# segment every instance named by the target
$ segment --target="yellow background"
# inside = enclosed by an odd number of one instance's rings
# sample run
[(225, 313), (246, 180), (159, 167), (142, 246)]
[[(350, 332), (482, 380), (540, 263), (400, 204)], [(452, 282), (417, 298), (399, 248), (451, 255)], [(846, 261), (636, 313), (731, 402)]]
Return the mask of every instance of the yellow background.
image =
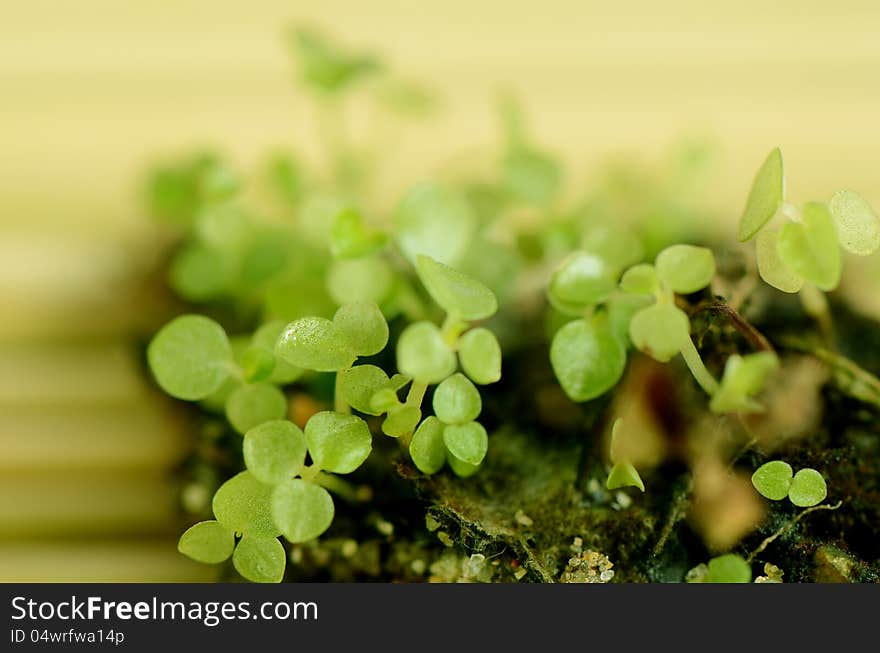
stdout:
[(145, 382), (127, 336), (151, 301), (138, 284), (155, 257), (157, 232), (146, 222), (137, 193), (140, 175), (151, 160), (201, 145), (217, 145), (246, 169), (279, 143), (313, 153), (315, 141), (309, 105), (296, 87), (283, 36), (289, 24), (313, 24), (346, 43), (379, 51), (399, 74), (428, 82), (443, 99), (442, 114), (396, 143), (382, 185), (388, 203), (413, 180), (467, 160), (466, 154), (492, 144), (497, 137), (493, 101), (498, 86), (511, 85), (527, 103), (533, 133), (573, 165), (573, 181), (586, 180), (613, 153), (625, 150), (654, 161), (682, 134), (707, 134), (720, 145), (718, 185), (708, 195), (732, 222), (740, 210), (753, 172), (771, 146), (780, 145), (786, 155), (790, 195), (797, 200), (822, 199), (846, 185), (880, 206), (880, 4), (876, 0), (702, 1), (466, 0), (245, 2), (143, 0), (5, 2), (0, 22), (0, 580), (181, 580), (210, 578), (210, 572), (176, 554), (175, 492), (167, 473), (182, 454), (182, 438)]

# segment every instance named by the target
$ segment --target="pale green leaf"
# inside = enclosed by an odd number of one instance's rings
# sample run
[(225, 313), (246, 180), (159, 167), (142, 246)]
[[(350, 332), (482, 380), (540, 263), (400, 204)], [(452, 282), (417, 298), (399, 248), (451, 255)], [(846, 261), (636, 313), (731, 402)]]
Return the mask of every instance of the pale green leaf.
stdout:
[(475, 231), (476, 219), (471, 208), (463, 197), (457, 192), (445, 187), (433, 184), (423, 184), (413, 188), (407, 193), (394, 215), (394, 230), (397, 241), (404, 254), (414, 264), (419, 254), (423, 254), (449, 265), (454, 265), (461, 259)]
[(687, 294), (695, 292), (707, 286), (715, 275), (715, 259), (710, 249), (683, 244), (677, 244), (666, 248), (659, 253), (655, 262), (655, 266), (658, 277), (665, 285), (676, 293)]
[(761, 465), (753, 474), (751, 480), (754, 487), (762, 496), (772, 500), (780, 500), (787, 497), (793, 480), (793, 471), (790, 465), (784, 461), (776, 460)]
[(710, 403), (711, 410), (718, 413), (733, 412), (759, 412), (763, 408), (751, 398), (764, 388), (767, 379), (779, 366), (778, 356), (771, 352), (757, 352), (743, 357), (736, 354), (730, 356), (725, 365), (725, 369), (719, 389), (714, 395)]
[(565, 259), (553, 273), (548, 289), (548, 296), (552, 304), (564, 307), (578, 307), (582, 310), (586, 307), (600, 303), (606, 299), (616, 287), (615, 271), (599, 255), (585, 252), (574, 252)]
[(765, 282), (781, 291), (789, 293), (798, 293), (804, 285), (804, 279), (789, 269), (779, 256), (777, 247), (779, 232), (772, 229), (765, 229), (758, 236), (756, 242), (756, 257), (758, 270), (761, 277)]
[(502, 178), (505, 189), (516, 198), (535, 205), (545, 205), (552, 201), (559, 191), (562, 178), (562, 170), (557, 162), (545, 154), (530, 148), (518, 147), (509, 152), (505, 157), (502, 163)]
[(283, 419), (288, 413), (287, 399), (283, 393), (274, 385), (268, 383), (243, 384), (232, 392), (227, 400), (226, 413), (227, 418), (236, 431), (243, 434), (254, 427), (268, 421)]
[(433, 395), (433, 406), (436, 416), (446, 424), (463, 424), (475, 420), (480, 414), (482, 407), (482, 403), (479, 391), (469, 379), (460, 373), (455, 373), (439, 384)]
[(389, 335), (388, 325), (381, 311), (375, 303), (358, 302), (342, 305), (334, 315), (333, 322), (336, 328), (349, 342), (351, 351), (360, 356), (369, 356), (379, 353), (387, 343)]
[(456, 367), (456, 358), (455, 354), (443, 337), (438, 327), (431, 322), (417, 322), (405, 328), (398, 340), (396, 349), (397, 365), (400, 372), (412, 378), (417, 382), (428, 384), (438, 383), (454, 372)]
[(809, 507), (817, 505), (823, 501), (827, 495), (827, 487), (826, 482), (822, 475), (817, 471), (813, 469), (806, 468), (798, 471), (794, 476), (791, 483), (788, 494), (789, 498), (793, 504), (799, 507)]
[(479, 465), (483, 460), (488, 450), (488, 435), (484, 427), (477, 422), (470, 422), (465, 424), (445, 426), (443, 433), (444, 442), (449, 453), (460, 461), (472, 465)]
[(239, 542), (233, 555), (233, 564), (238, 573), (249, 581), (260, 583), (280, 583), (283, 577), (286, 564), (286, 554), (283, 546), (277, 538), (262, 538), (245, 535)]
[(304, 434), (294, 423), (284, 420), (264, 422), (246, 432), (243, 443), (243, 452), (245, 463), (248, 469), (259, 481), (269, 484), (278, 484), (300, 473), (304, 465), (307, 446)]
[(271, 500), (272, 516), (286, 539), (292, 543), (300, 543), (315, 539), (326, 531), (332, 523), (335, 511), (332, 498), (326, 489), (318, 485), (298, 479), (293, 479), (275, 487)]
[(232, 530), (214, 520), (198, 522), (185, 531), (181, 536), (178, 543), (178, 551), (199, 562), (210, 564), (216, 564), (224, 561), (232, 555), (234, 544), (234, 534)]
[(635, 347), (661, 362), (667, 362), (681, 351), (685, 344), (685, 339), (689, 338), (690, 326), (687, 315), (673, 304), (666, 302), (659, 302), (637, 312), (633, 317), (630, 323), (630, 338)]
[(391, 437), (403, 437), (413, 433), (421, 419), (421, 411), (419, 407), (405, 404), (393, 407), (388, 410), (388, 415), (382, 425), (382, 432)]
[(216, 391), (229, 376), (232, 363), (232, 350), (228, 339), (222, 327), (211, 319), (196, 315), (183, 315), (166, 324), (155, 336), (148, 347), (147, 356), (150, 367), (160, 387), (171, 396), (191, 401), (204, 398)]
[(345, 208), (335, 216), (330, 234), (330, 249), (333, 256), (342, 259), (358, 258), (372, 254), (383, 248), (387, 242), (387, 238), (384, 234), (369, 229), (360, 213), (352, 208)]
[(455, 475), (462, 478), (466, 478), (476, 473), (479, 470), (480, 464), (473, 464), (460, 460), (447, 450), (446, 455), (446, 460)]
[(246, 382), (251, 383), (262, 381), (268, 379), (272, 374), (276, 360), (273, 350), (269, 350), (259, 346), (249, 346), (237, 358), (242, 371), (243, 378)]
[[(256, 346), (261, 347), (274, 354), (279, 338), (287, 323), (281, 320), (275, 320), (267, 323), (259, 327), (255, 332), (252, 338), (252, 343)], [(305, 371), (301, 368), (293, 365), (275, 356), (275, 364), (269, 377), (270, 382), (281, 385), (285, 385), (296, 381)]]
[(604, 393), (616, 384), (622, 375), (626, 362), (626, 352), (622, 343), (613, 334), (607, 325), (590, 323), (584, 320), (575, 320), (563, 326), (554, 336), (550, 351), (550, 360), (555, 374), (567, 396), (577, 402), (587, 401)]
[(249, 471), (244, 471), (226, 481), (215, 493), (212, 504), (214, 515), (219, 522), (232, 531), (249, 534), (260, 537), (275, 537), (281, 532), (273, 521), (270, 510), (270, 497), (274, 486), (258, 481)]
[(708, 575), (705, 582), (714, 583), (750, 583), (752, 579), (751, 568), (747, 561), (740, 556), (735, 554), (726, 554), (711, 559), (708, 564)]
[(480, 282), (454, 269), (427, 256), (419, 255), (416, 261), (416, 267), (420, 279), (434, 300), (448, 313), (455, 315), (460, 319), (470, 321), (488, 318), (496, 312), (498, 307), (497, 300), (493, 292)]
[(306, 317), (294, 321), (287, 325), (279, 337), (275, 352), (281, 359), (297, 367), (319, 371), (337, 371), (348, 367), (353, 363), (357, 356), (348, 340), (335, 323), (325, 318), (315, 317)]
[(459, 361), (464, 372), (476, 383), (483, 385), (497, 382), (501, 377), (501, 369), (502, 357), (500, 345), (494, 334), (483, 326), (468, 331), (460, 337), (458, 344)]
[(388, 388), (394, 395), (394, 391), (389, 388), (390, 380), (384, 371), (374, 365), (358, 365), (339, 372), (339, 387), (346, 402), (353, 408), (363, 413), (371, 415), (379, 415), (386, 411), (380, 410), (375, 410), (372, 401), (375, 394)]
[(880, 219), (869, 204), (856, 192), (849, 190), (841, 190), (834, 194), (829, 203), (829, 210), (836, 225), (840, 245), (849, 252), (863, 256), (871, 254), (880, 249)]
[(774, 215), (784, 200), (785, 194), (784, 168), (782, 154), (779, 148), (775, 148), (769, 154), (756, 174), (742, 215), (739, 224), (738, 237), (741, 242), (745, 242), (755, 236)]
[(802, 216), (802, 222), (790, 222), (784, 225), (780, 231), (777, 244), (778, 256), (792, 272), (813, 283), (822, 290), (827, 291), (834, 289), (840, 281), (842, 264), (836, 229), (827, 207), (820, 203), (812, 202), (805, 205)]
[(622, 276), (620, 282), (620, 289), (627, 293), (645, 295), (652, 295), (656, 293), (659, 287), (659, 282), (657, 272), (652, 264), (642, 263), (629, 268)]
[(612, 468), (606, 480), (606, 489), (613, 490), (625, 487), (638, 487), (643, 493), (645, 490), (645, 486), (638, 472), (632, 464), (624, 461), (615, 463)]
[(430, 416), (421, 423), (416, 430), (410, 443), (409, 450), (411, 458), (418, 469), (423, 473), (429, 475), (436, 473), (441, 469), (446, 461), (446, 448), (443, 437), (444, 425), (437, 417)]
[(311, 416), (305, 427), (305, 436), (313, 463), (321, 470), (342, 474), (347, 474), (358, 468), (368, 457), (372, 448), (372, 436), (365, 422), (357, 416), (338, 413), (330, 411), (324, 411)]
[(394, 274), (388, 262), (376, 256), (370, 256), (361, 258), (333, 261), (327, 274), (327, 289), (332, 299), (339, 305), (355, 302), (371, 302), (382, 305), (392, 293), (394, 281)]

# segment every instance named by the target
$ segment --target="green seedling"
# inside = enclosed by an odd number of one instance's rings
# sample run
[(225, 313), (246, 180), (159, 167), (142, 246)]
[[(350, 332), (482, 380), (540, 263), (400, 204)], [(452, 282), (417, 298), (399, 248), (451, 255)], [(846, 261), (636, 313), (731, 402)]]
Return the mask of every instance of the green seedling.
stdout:
[[(880, 249), (880, 219), (866, 201), (853, 190), (842, 190), (834, 194), (828, 203), (808, 202), (799, 210), (786, 200), (784, 166), (781, 152), (777, 147), (768, 156), (756, 174), (739, 226), (739, 241), (744, 242), (756, 237), (756, 253), (759, 275), (770, 285), (784, 292), (793, 293), (801, 291), (807, 283), (825, 292), (837, 287), (841, 277), (842, 263), (841, 249), (860, 256), (870, 255)], [(780, 228), (771, 227), (770, 222), (777, 217), (784, 222)]]
[(819, 472), (809, 468), (801, 469), (795, 475), (789, 464), (783, 461), (771, 461), (758, 468), (752, 476), (752, 484), (761, 495), (772, 500), (782, 500), (787, 497), (797, 507), (811, 507), (820, 504), (827, 496), (827, 485), (825, 480)]
[(715, 412), (753, 412), (762, 409), (753, 397), (761, 391), (767, 378), (778, 366), (777, 356), (768, 352), (730, 356), (720, 384), (712, 375), (703, 362), (690, 336), (690, 322), (687, 314), (676, 304), (675, 295), (699, 292), (710, 283), (715, 273), (715, 261), (711, 250), (689, 245), (673, 245), (661, 251), (653, 264), (642, 263), (629, 267), (618, 280), (619, 268), (596, 254), (581, 251), (571, 255), (554, 271), (548, 290), (549, 301), (560, 311), (581, 317), (567, 323), (555, 334), (550, 351), (551, 362), (560, 384), (572, 400), (585, 401), (604, 394), (620, 380), (626, 365), (626, 348), (630, 345), (663, 363), (680, 354), (698, 383), (711, 398), (710, 407)]

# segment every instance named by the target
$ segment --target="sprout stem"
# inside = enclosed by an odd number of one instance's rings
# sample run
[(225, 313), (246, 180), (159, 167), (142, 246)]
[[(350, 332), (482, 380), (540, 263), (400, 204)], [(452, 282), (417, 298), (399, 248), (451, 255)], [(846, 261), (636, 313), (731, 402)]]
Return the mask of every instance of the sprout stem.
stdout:
[(704, 302), (697, 305), (690, 313), (692, 317), (703, 311), (708, 311), (712, 313), (724, 315), (731, 324), (749, 343), (755, 350), (774, 352), (774, 348), (764, 335), (760, 332), (734, 309), (731, 305), (726, 302), (716, 300), (709, 302)]
[(692, 374), (700, 386), (708, 395), (712, 396), (719, 390), (719, 384), (705, 366), (699, 354), (690, 337), (687, 337), (682, 347), (681, 354)]
[(405, 404), (408, 405), (421, 406), (425, 394), (427, 390), (427, 384), (413, 381), (406, 398)]
[(751, 563), (755, 557), (774, 541), (788, 530), (809, 513), (820, 510), (836, 510), (841, 507), (843, 501), (839, 501), (833, 505), (822, 504), (807, 508), (801, 512), (794, 518), (785, 524), (774, 533), (761, 542), (761, 544), (747, 557), (747, 562)]
[(338, 413), (347, 414), (351, 414), (351, 407), (345, 399), (342, 392), (341, 387), (342, 371), (337, 371), (336, 373), (334, 391), (334, 411)]
[(804, 309), (807, 314), (818, 322), (819, 328), (822, 336), (829, 348), (834, 349), (835, 335), (835, 331), (828, 303), (825, 294), (812, 284), (805, 284), (798, 294), (799, 298)]
[(335, 475), (329, 474), (321, 471), (314, 479), (315, 483), (325, 488), (349, 503), (356, 503), (361, 502), (364, 493), (357, 487), (353, 484)]

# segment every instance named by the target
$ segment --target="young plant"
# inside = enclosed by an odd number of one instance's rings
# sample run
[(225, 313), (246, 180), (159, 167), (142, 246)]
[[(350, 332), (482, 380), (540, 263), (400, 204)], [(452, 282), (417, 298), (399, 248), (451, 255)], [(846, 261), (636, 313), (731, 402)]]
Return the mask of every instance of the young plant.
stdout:
[(759, 493), (766, 498), (777, 501), (787, 498), (796, 506), (807, 508), (819, 505), (827, 496), (827, 485), (824, 478), (818, 471), (809, 468), (801, 469), (794, 475), (791, 465), (783, 461), (777, 460), (762, 464), (752, 475), (752, 484)]
[[(786, 200), (783, 158), (780, 149), (771, 151), (756, 174), (739, 225), (738, 238), (743, 243), (756, 237), (756, 255), (759, 274), (766, 283), (784, 292), (797, 294), (809, 284), (825, 292), (835, 289), (841, 279), (842, 263), (841, 249), (860, 256), (870, 255), (880, 249), (880, 219), (866, 201), (853, 190), (841, 190), (834, 194), (828, 203), (807, 202), (800, 211)], [(774, 218), (784, 221), (781, 227), (774, 228), (769, 225)]]
[(551, 364), (561, 385), (569, 397), (576, 401), (586, 401), (605, 393), (619, 381), (625, 369), (627, 348), (629, 344), (662, 363), (680, 354), (698, 383), (712, 399), (710, 406), (714, 412), (755, 411), (761, 408), (752, 398), (763, 388), (767, 376), (776, 369), (778, 362), (774, 354), (767, 352), (731, 356), (728, 360), (720, 384), (712, 375), (703, 362), (690, 336), (690, 322), (686, 313), (676, 305), (675, 294), (692, 294), (706, 287), (715, 275), (715, 261), (712, 252), (705, 248), (682, 244), (667, 247), (658, 254), (654, 265), (643, 263), (629, 267), (617, 281), (618, 269), (597, 255), (586, 252), (575, 252), (555, 270), (548, 289), (550, 303), (567, 314), (583, 316), (564, 325), (554, 336), (550, 351)]
[(645, 489), (644, 483), (634, 465), (619, 453), (619, 437), (623, 422), (622, 418), (617, 418), (612, 427), (610, 450), (610, 457), (613, 466), (608, 475), (606, 482), (606, 489), (612, 490), (624, 487), (636, 487), (644, 493)]

